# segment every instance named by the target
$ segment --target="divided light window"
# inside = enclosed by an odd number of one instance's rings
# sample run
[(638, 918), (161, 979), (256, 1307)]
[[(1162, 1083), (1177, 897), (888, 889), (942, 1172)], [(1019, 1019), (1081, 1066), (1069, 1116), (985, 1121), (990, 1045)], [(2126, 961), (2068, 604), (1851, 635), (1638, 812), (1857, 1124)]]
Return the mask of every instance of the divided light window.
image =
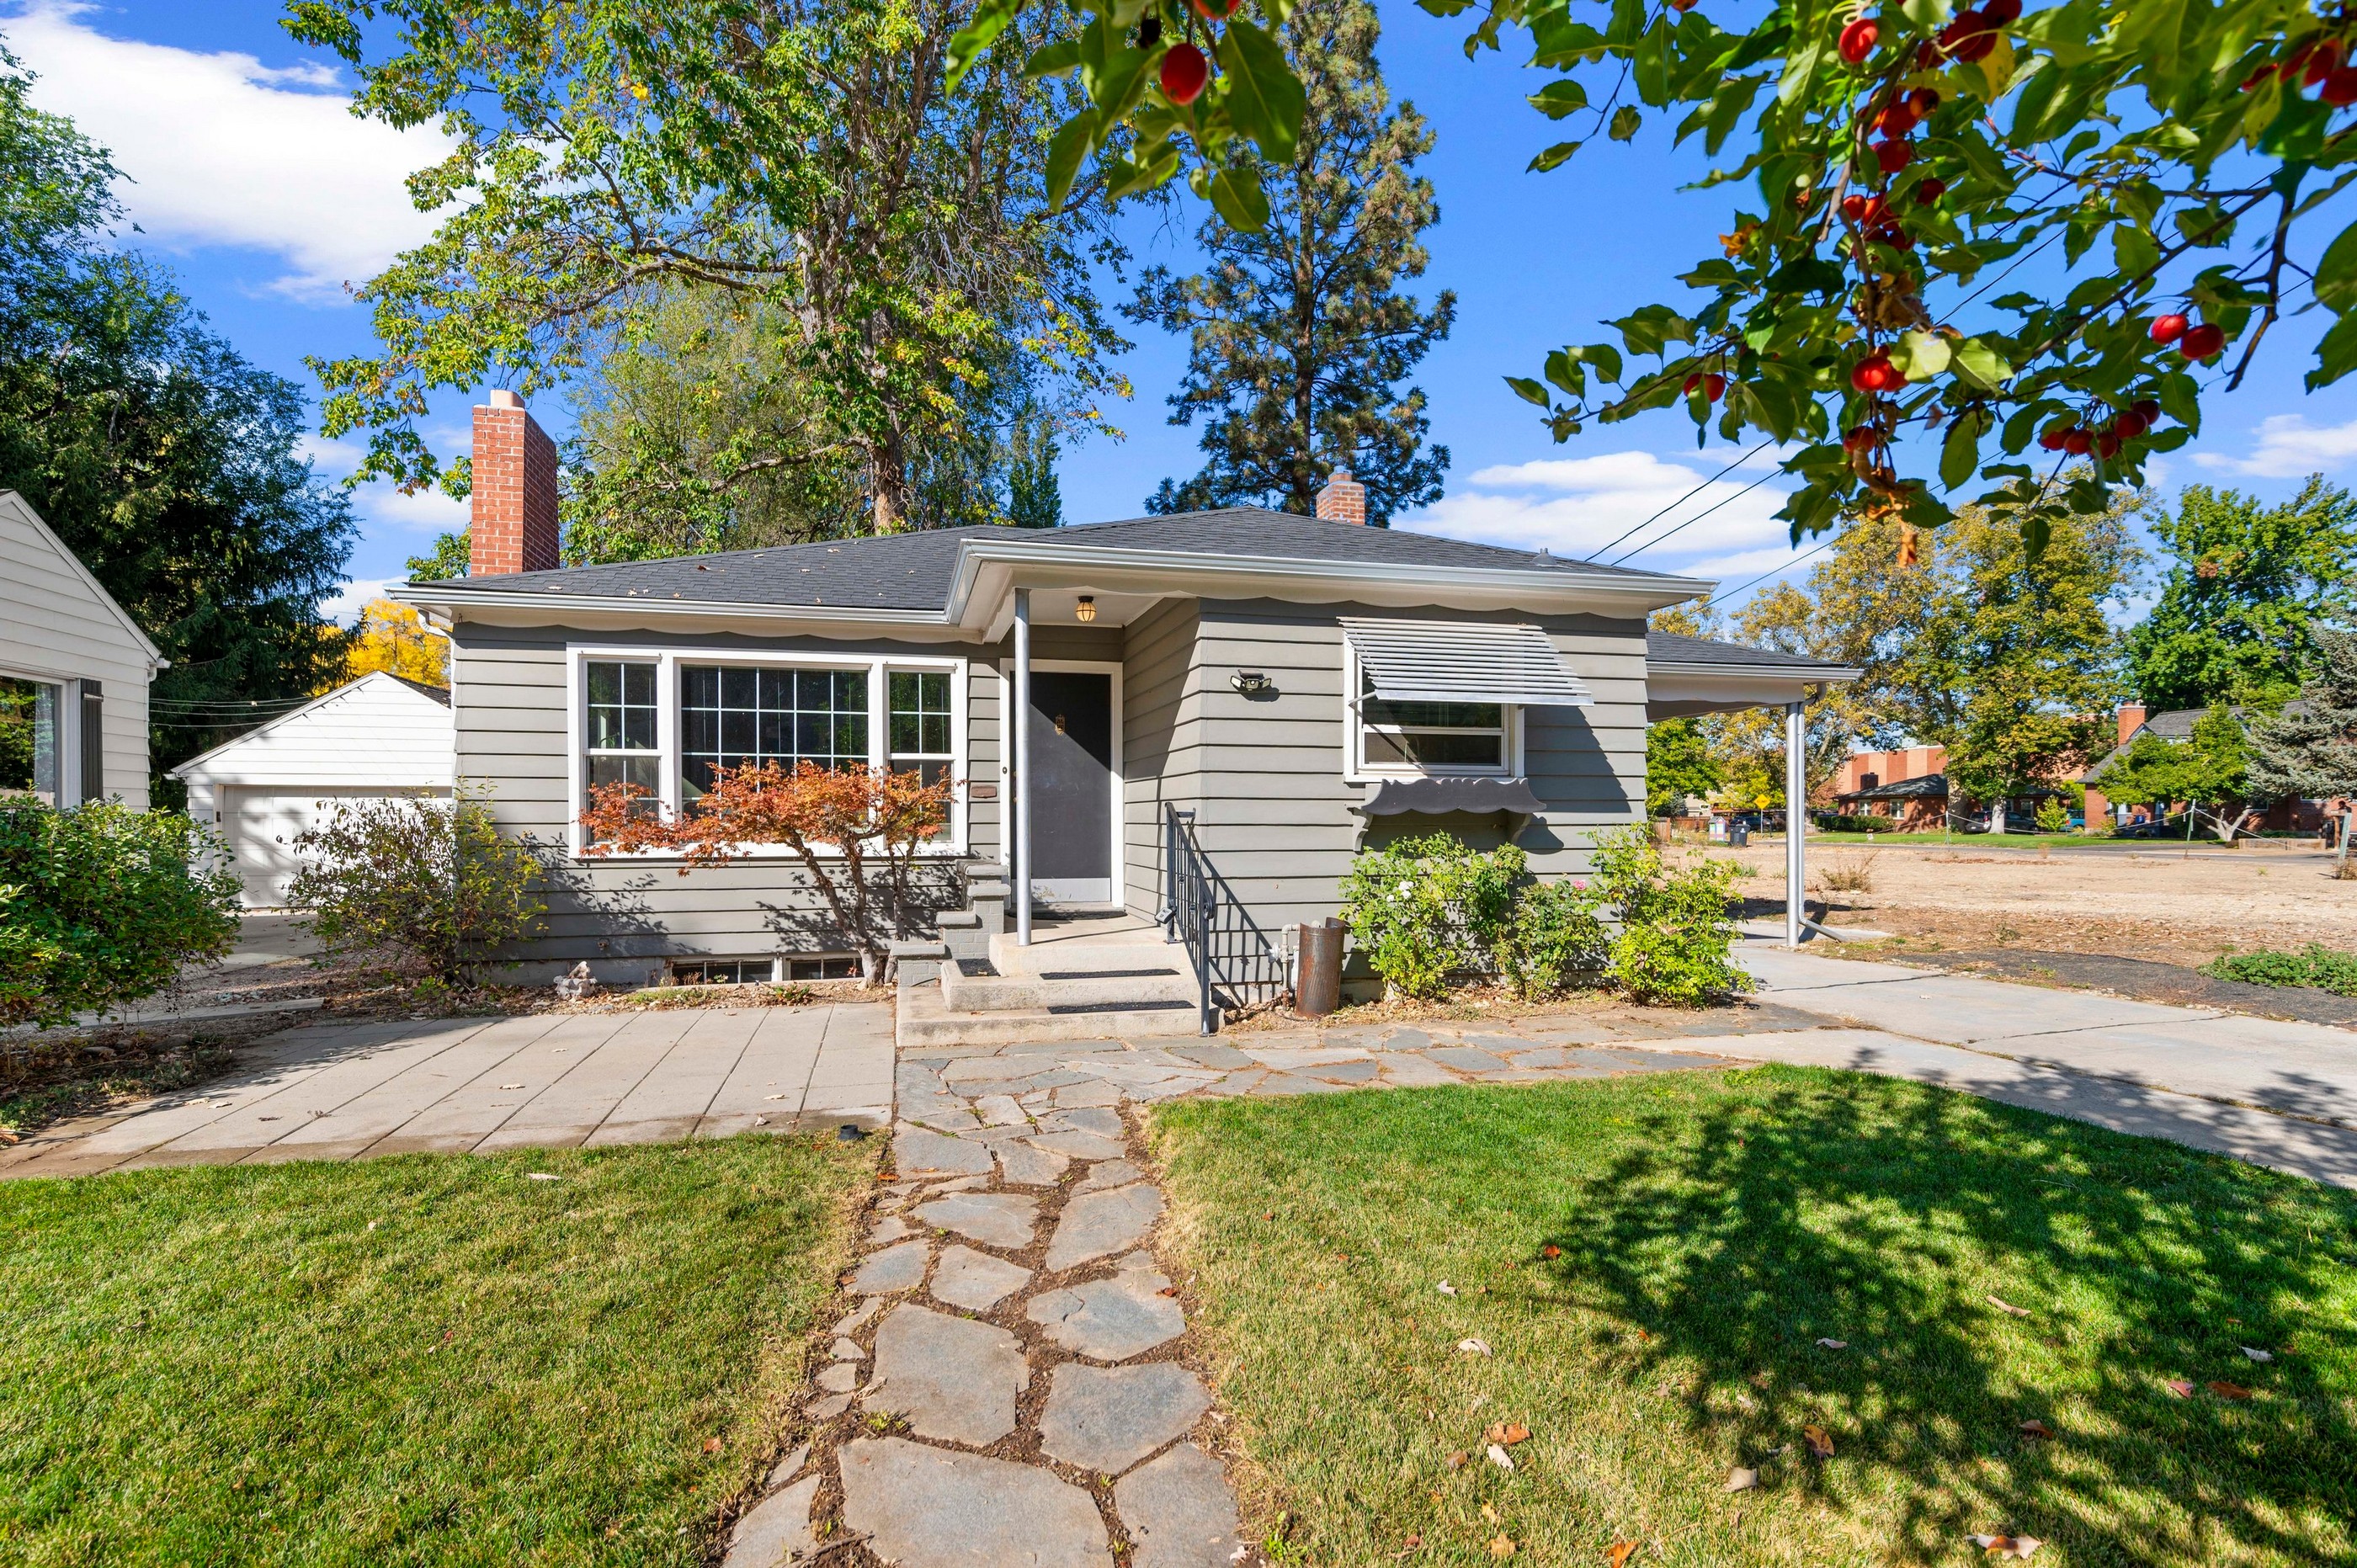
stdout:
[(1362, 767), (1373, 771), (1395, 770), (1441, 774), (1460, 772), (1501, 773), (1507, 766), (1505, 707), (1501, 704), (1450, 702), (1390, 701), (1375, 698), (1372, 681), (1361, 676), (1361, 732)]
[(719, 770), (756, 761), (777, 761), (789, 768), (806, 760), (829, 768), (866, 765), (869, 761), (867, 674), (865, 670), (785, 669), (683, 665), (680, 670), (683, 802), (692, 803), (710, 789)]
[(890, 766), (895, 772), (918, 772), (927, 785), (937, 783), (950, 773), (953, 758), (951, 677), (947, 671), (893, 671), (887, 676), (889, 699), (888, 739)]
[(660, 791), (657, 666), (650, 662), (591, 661), (586, 664), (587, 736), (585, 779), (589, 788), (625, 782), (641, 789), (651, 800)]

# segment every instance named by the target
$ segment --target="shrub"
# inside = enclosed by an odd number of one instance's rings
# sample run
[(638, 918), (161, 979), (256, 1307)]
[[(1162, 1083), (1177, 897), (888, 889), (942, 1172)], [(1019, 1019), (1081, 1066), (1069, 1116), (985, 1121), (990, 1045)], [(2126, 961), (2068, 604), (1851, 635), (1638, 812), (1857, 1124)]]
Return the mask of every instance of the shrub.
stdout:
[(218, 863), (219, 841), (178, 813), (134, 811), (117, 802), (93, 802), (60, 811), (28, 800), (0, 801), (0, 1025), (59, 1025), (84, 1011), (107, 1009), (152, 994), (169, 982), (184, 964), (217, 961), (231, 949), (237, 937), (238, 884)]
[(2312, 943), (2298, 952), (2262, 950), (2224, 955), (2201, 967), (2203, 972), (2216, 978), (2262, 985), (2311, 987), (2347, 996), (2357, 996), (2357, 957)]
[(1900, 822), (1892, 818), (1871, 814), (1836, 815), (1824, 820), (1823, 828), (1825, 832), (1839, 832), (1888, 834), (1903, 831)]
[(1495, 950), (1499, 972), (1518, 996), (1526, 1001), (1560, 993), (1605, 968), (1610, 940), (1594, 908), (1593, 897), (1581, 883), (1561, 881), (1526, 886), (1514, 905), (1512, 916), (1497, 940)]
[(2035, 814), (2034, 825), (2040, 833), (2064, 833), (2071, 831), (2072, 822), (2069, 806), (2059, 797), (2048, 797), (2040, 802)]
[(1516, 890), (1525, 875), (1524, 853), (1512, 844), (1480, 853), (1444, 833), (1401, 840), (1386, 849), (1359, 854), (1341, 885), (1344, 918), (1372, 968), (1389, 987), (1411, 996), (1428, 998), (1444, 994), (1450, 975), (1469, 971), (1487, 972), (1495, 967), (1498, 943), (1514, 907)]
[(472, 980), (490, 961), (490, 950), (534, 931), (546, 908), (534, 891), (541, 869), (527, 847), (500, 836), (485, 801), (462, 790), (448, 801), (421, 796), (339, 803), (326, 822), (298, 834), (293, 843), (303, 863), (290, 887), (290, 900), (311, 910), (307, 924), (330, 956), (393, 958), (444, 982)]
[(1683, 867), (1669, 866), (1650, 834), (1637, 826), (1601, 834), (1595, 846), (1593, 892), (1620, 913), (1620, 927), (1610, 941), (1606, 978), (1637, 1002), (1692, 1006), (1751, 988), (1752, 980), (1730, 961), (1738, 932), (1727, 908), (1731, 875), (1723, 863), (1701, 862)]

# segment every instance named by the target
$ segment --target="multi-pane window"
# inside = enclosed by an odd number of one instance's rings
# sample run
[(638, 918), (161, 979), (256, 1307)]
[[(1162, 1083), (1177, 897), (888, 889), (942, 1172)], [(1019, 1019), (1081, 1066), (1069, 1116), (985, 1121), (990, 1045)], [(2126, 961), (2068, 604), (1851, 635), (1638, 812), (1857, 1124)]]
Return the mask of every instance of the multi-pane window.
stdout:
[(0, 793), (27, 792), (46, 805), (60, 804), (59, 687), (54, 684), (0, 677)]
[(680, 669), (682, 798), (691, 803), (710, 789), (720, 770), (759, 761), (776, 761), (790, 767), (806, 760), (829, 768), (868, 764), (867, 674), (866, 671), (685, 666)]
[(925, 784), (936, 783), (952, 772), (953, 747), (951, 675), (945, 671), (893, 671), (887, 676), (889, 703), (888, 731), (890, 766), (897, 772), (912, 771), (920, 774)]
[(771, 983), (775, 977), (776, 961), (770, 958), (726, 959), (674, 960), (670, 964), (670, 983), (676, 985), (720, 985)]
[(1361, 709), (1361, 763), (1371, 770), (1411, 770), (1435, 773), (1501, 771), (1507, 767), (1505, 708), (1500, 703), (1387, 701), (1374, 697), (1372, 681), (1362, 681)]
[(619, 783), (633, 786), (648, 797), (650, 810), (660, 788), (657, 667), (652, 663), (592, 660), (585, 666), (586, 716), (585, 779), (589, 788)]
[(807, 981), (853, 979), (859, 977), (858, 961), (854, 954), (841, 953), (813, 955), (788, 955), (784, 961), (788, 979), (791, 981)]

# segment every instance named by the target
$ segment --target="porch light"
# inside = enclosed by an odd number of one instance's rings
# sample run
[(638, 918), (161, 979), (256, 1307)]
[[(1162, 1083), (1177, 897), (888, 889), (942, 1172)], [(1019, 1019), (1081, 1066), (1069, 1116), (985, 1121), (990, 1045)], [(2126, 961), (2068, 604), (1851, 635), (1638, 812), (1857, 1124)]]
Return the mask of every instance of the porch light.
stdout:
[(1092, 622), (1095, 619), (1097, 612), (1095, 601), (1092, 596), (1083, 595), (1078, 596), (1075, 614), (1077, 620), (1082, 623)]

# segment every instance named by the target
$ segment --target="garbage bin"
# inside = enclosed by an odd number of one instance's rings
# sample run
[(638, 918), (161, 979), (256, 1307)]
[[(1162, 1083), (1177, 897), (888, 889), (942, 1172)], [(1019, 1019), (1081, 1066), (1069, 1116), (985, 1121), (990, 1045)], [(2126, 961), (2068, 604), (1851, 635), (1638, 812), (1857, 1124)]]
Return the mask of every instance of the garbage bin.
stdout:
[(1732, 824), (1730, 830), (1730, 842), (1733, 847), (1748, 847), (1749, 830), (1749, 824), (1739, 820)]
[(1308, 1017), (1323, 1017), (1334, 1012), (1340, 1005), (1340, 985), (1346, 927), (1340, 920), (1329, 918), (1320, 923), (1304, 923), (1297, 927), (1297, 968), (1295, 1005), (1297, 1015)]

